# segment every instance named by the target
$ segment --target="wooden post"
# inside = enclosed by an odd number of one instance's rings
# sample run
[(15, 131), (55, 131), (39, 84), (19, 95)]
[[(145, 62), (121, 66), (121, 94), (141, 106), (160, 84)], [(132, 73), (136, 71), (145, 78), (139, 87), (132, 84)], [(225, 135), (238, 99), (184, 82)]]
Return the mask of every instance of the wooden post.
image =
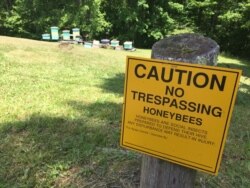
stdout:
[[(211, 65), (216, 65), (219, 52), (219, 48), (218, 44), (214, 41), (201, 35), (195, 34), (180, 34), (163, 39), (155, 43), (152, 48), (152, 52), (151, 56), (153, 59), (170, 60), (196, 64)], [(142, 159), (141, 174), (140, 184), (140, 188), (190, 188), (194, 187), (195, 178), (196, 174), (196, 170), (188, 168), (152, 157), (144, 155)]]

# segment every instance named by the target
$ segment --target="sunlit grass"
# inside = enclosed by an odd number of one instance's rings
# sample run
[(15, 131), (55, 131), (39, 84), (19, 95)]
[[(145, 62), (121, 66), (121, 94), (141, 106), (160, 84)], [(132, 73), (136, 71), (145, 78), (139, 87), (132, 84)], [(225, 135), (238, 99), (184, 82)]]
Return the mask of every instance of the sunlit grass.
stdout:
[[(119, 146), (119, 140), (123, 94), (124, 77), (126, 56), (130, 55), (142, 57), (150, 57), (151, 50), (136, 49), (136, 52), (118, 51), (103, 49), (86, 49), (81, 46), (74, 45), (66, 47), (59, 47), (57, 42), (45, 42), (5, 37), (0, 36), (0, 187), (113, 187), (117, 186), (124, 187), (132, 187), (138, 184), (140, 161), (140, 156), (133, 152), (122, 150)], [(215, 177), (199, 173), (196, 183), (198, 187), (247, 187), (249, 180), (250, 133), (249, 128), (250, 106), (250, 86), (249, 82), (250, 72), (249, 61), (239, 59), (226, 56), (219, 56), (219, 66), (242, 69), (243, 74), (232, 121), (219, 176)]]
[[(119, 130), (121, 118), (123, 86), (126, 56), (131, 54), (131, 52), (100, 49), (86, 49), (81, 46), (73, 45), (60, 48), (58, 43), (52, 43), (5, 37), (0, 37), (0, 110), (0, 187), (30, 187), (77, 186), (81, 187), (90, 184), (104, 184), (120, 181), (117, 172), (110, 170), (126, 159), (128, 164), (132, 157), (126, 158), (128, 154), (119, 149)], [(138, 50), (132, 54), (146, 57), (150, 57), (150, 50)], [(122, 168), (128, 168), (125, 166), (120, 169), (120, 175), (124, 173)], [(97, 177), (93, 180), (89, 180), (89, 176)], [(104, 178), (107, 173), (112, 176)], [(130, 169), (135, 168), (131, 165)]]

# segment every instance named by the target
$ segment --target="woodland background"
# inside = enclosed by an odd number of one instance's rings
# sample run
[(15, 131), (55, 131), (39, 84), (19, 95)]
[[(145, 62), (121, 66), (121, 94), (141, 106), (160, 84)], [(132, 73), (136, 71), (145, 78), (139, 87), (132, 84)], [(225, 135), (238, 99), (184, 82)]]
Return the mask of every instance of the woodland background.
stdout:
[(173, 0), (169, 1), (163, 0), (62, 0), (58, 1), (44, 0), (0, 0), (0, 35), (3, 35), (36, 39), (40, 39), (42, 33), (49, 32), (50, 26), (57, 26), (61, 29), (70, 29), (74, 27), (80, 28), (83, 36), (88, 36), (89, 39), (100, 39), (106, 37), (119, 39), (121, 41), (132, 40), (136, 47), (146, 48), (150, 48), (154, 42), (170, 34), (177, 33), (180, 31), (200, 33), (217, 41), (221, 47), (221, 50), (231, 54), (243, 57), (249, 57), (250, 47), (250, 0)]

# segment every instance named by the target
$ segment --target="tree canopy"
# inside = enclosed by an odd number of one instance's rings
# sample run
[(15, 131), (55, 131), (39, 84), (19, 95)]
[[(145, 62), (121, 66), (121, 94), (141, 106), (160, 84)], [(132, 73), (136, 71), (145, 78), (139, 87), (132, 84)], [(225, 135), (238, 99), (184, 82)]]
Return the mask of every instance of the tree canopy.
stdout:
[(74, 27), (80, 28), (83, 35), (88, 35), (90, 39), (107, 37), (112, 38), (116, 38), (122, 41), (128, 40), (132, 40), (137, 47), (146, 47), (150, 48), (154, 42), (167, 36), (175, 31), (184, 30), (198, 32), (214, 39), (218, 42), (222, 50), (235, 54), (249, 57), (250, 45), (250, 0), (172, 0), (168, 1), (164, 0), (77, 0), (73, 1), (65, 0), (56, 1), (44, 0), (2, 0), (0, 3), (0, 34), (4, 35), (24, 37), (37, 39), (41, 38), (41, 34), (45, 32), (49, 32), (51, 26), (57, 26), (61, 29), (70, 29)]

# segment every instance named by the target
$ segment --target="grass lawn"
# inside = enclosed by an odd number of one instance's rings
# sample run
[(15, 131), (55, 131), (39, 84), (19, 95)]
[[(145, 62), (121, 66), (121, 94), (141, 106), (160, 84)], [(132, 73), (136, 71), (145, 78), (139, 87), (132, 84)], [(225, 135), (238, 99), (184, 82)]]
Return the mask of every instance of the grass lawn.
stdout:
[[(80, 46), (60, 46), (55, 42), (45, 42), (13, 38), (0, 36), (0, 188), (23, 187), (80, 187), (89, 188), (122, 187), (127, 188), (138, 187), (140, 171), (141, 155), (137, 153), (119, 148), (119, 143), (123, 96), (123, 87), (126, 56), (130, 55), (142, 57), (150, 57), (151, 51), (138, 49), (136, 52), (116, 51), (104, 49), (87, 49)], [(219, 56), (219, 66), (243, 69), (243, 74), (225, 149), (219, 175), (213, 176), (198, 172), (196, 187), (250, 187), (250, 127), (249, 123), (250, 113), (250, 62), (226, 56)]]

